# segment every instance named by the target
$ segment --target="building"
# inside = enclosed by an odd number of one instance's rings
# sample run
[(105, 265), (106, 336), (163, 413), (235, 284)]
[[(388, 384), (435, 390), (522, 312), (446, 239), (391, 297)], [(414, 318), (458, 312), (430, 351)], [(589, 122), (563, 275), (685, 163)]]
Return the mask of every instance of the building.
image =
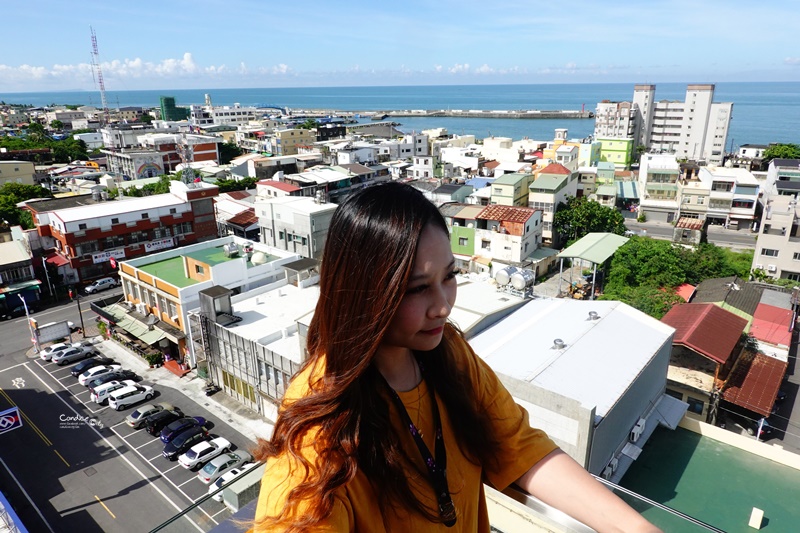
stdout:
[(752, 268), (770, 277), (777, 279), (791, 279), (800, 282), (800, 212), (796, 196), (780, 195), (774, 195), (767, 198), (760, 222)]
[(0, 243), (0, 315), (10, 311), (23, 305), (20, 295), (28, 305), (35, 308), (40, 298), (41, 282), (35, 276), (32, 256), (22, 241), (15, 240)]
[[(706, 219), (711, 224), (717, 224), (737, 228), (741, 227), (750, 228), (756, 219), (760, 189), (758, 181), (749, 170), (742, 168), (712, 167), (700, 167), (698, 174), (698, 180), (703, 183), (703, 188), (709, 190), (708, 203)], [(683, 192), (682, 206), (690, 204), (685, 199), (687, 195)], [(684, 185), (683, 191), (687, 190)]]
[(632, 107), (632, 102), (612, 102), (608, 100), (604, 100), (597, 104), (595, 111), (595, 121), (594, 138), (598, 139), (603, 138), (632, 138), (635, 132), (636, 118), (636, 112)]
[(770, 196), (779, 195), (796, 196), (800, 191), (800, 159), (776, 159), (770, 161), (767, 171), (767, 176), (763, 194)]
[(529, 187), (534, 180), (534, 174), (512, 173), (501, 175), (491, 183), (491, 204), (507, 206), (511, 206), (528, 207)]
[(336, 208), (336, 204), (323, 202), (319, 196), (313, 198), (298, 196), (279, 196), (265, 197), (259, 196), (255, 203), (255, 211), (260, 229), (261, 242), (269, 246), (294, 253), (307, 258), (319, 259), (323, 251), (331, 219)]
[(70, 265), (65, 269), (65, 283), (78, 283), (113, 274), (117, 271), (109, 262), (110, 258), (120, 261), (162, 250), (216, 238), (217, 230), (214, 215), (213, 199), (218, 193), (218, 187), (203, 183), (188, 185), (178, 181), (170, 181), (170, 193), (139, 198), (104, 200), (101, 195), (81, 196), (26, 202), (26, 208), (31, 211), (40, 236), (46, 239), (47, 262), (61, 266)]
[(694, 84), (687, 86), (686, 96), (684, 102), (676, 101), (655, 101), (656, 85), (638, 85), (634, 86), (633, 108), (637, 111), (636, 144), (644, 146), (650, 151), (674, 153), (677, 158), (704, 161), (709, 164), (722, 165), (730, 122), (732, 115), (733, 103), (717, 103), (713, 101), (715, 86), (711, 84)]
[(201, 128), (214, 125), (228, 125), (233, 126), (246, 125), (251, 121), (256, 120), (261, 117), (264, 113), (255, 107), (242, 107), (239, 103), (232, 106), (191, 105), (189, 109), (189, 119), (192, 125)]
[(639, 205), (639, 213), (652, 221), (671, 222), (676, 219), (680, 205), (679, 190), (680, 165), (673, 154), (643, 154), (640, 162), (639, 181), (640, 200)]
[(271, 152), (275, 155), (281, 156), (294, 155), (298, 153), (298, 147), (300, 146), (313, 144), (316, 140), (315, 134), (312, 130), (289, 128), (275, 130), (272, 135)]
[(188, 119), (190, 115), (190, 109), (185, 107), (177, 107), (176, 102), (174, 97), (166, 96), (160, 96), (160, 102), (161, 120), (168, 121), (180, 121)]
[(0, 161), (0, 188), (7, 183), (16, 183), (30, 185), (35, 185), (34, 175), (35, 173), (35, 167), (32, 162), (11, 160), (12, 161)]
[(577, 195), (577, 175), (562, 165), (555, 163), (551, 163), (539, 172), (534, 182), (529, 185), (528, 207), (543, 210), (543, 225), (542, 238), (545, 245), (553, 247), (557, 245), (558, 237), (553, 231), (553, 218), (559, 203), (566, 203), (569, 198)]
[(148, 346), (156, 347), (178, 363), (193, 368), (197, 366), (197, 360), (188, 341), (189, 332), (188, 311), (200, 305), (200, 292), (213, 286), (222, 286), (237, 294), (280, 282), (284, 276), (283, 265), (297, 259), (297, 255), (287, 253), (232, 236), (194, 244), (142, 257), (120, 261), (119, 275), (123, 286), (124, 302), (103, 307), (101, 315), (112, 327), (128, 331), (128, 335), (144, 341)]
[(634, 138), (618, 138), (598, 137), (597, 140), (601, 145), (600, 152), (600, 161), (612, 163), (614, 167), (621, 170), (629, 168), (633, 162), (634, 142)]

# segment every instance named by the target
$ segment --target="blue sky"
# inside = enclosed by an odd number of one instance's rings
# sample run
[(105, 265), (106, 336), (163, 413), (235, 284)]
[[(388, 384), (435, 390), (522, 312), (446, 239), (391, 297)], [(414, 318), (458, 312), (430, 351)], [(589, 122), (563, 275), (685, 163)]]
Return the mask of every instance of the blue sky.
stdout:
[(306, 0), (299, 2), (275, 2), (268, 0), (182, 0), (121, 2), (86, 0), (79, 2), (30, 0), (3, 3), (3, 46), (0, 55), (0, 93), (96, 89), (91, 63), (90, 25), (96, 33), (103, 76), (108, 90), (274, 87), (542, 83), (784, 81), (800, 81), (800, 10), (796, 0), (777, 0), (761, 3), (738, 0), (682, 0), (541, 2), (526, 0), (462, 1)]

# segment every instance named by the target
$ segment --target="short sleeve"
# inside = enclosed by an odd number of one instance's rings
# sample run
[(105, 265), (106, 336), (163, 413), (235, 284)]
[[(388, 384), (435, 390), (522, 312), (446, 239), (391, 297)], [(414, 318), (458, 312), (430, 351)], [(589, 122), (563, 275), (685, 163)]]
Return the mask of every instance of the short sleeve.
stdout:
[(464, 359), (458, 362), (468, 371), (484, 413), (492, 422), (494, 435), (499, 445), (496, 455), (497, 460), (494, 465), (484, 465), (484, 474), (487, 481), (496, 489), (502, 490), (515, 481), (547, 455), (559, 447), (541, 430), (531, 427), (527, 411), (516, 403), (514, 399), (488, 364), (475, 354), (469, 345), (462, 338), (461, 342), (456, 341), (456, 346), (461, 345), (457, 356)]

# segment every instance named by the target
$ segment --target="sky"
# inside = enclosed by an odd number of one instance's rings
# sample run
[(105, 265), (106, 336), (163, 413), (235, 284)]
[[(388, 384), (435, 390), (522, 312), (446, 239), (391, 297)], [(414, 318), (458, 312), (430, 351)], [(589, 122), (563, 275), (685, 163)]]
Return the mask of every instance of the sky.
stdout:
[(306, 0), (299, 2), (260, 0), (85, 1), (74, 3), (56, 0), (3, 3), (3, 44), (0, 54), (0, 93), (97, 90), (90, 31), (94, 29), (99, 52), (96, 57), (107, 90), (240, 88), (491, 84), (800, 81), (800, 7), (797, 0), (774, 0), (762, 3), (739, 0), (625, 0), (549, 2), (526, 0), (429, 0)]

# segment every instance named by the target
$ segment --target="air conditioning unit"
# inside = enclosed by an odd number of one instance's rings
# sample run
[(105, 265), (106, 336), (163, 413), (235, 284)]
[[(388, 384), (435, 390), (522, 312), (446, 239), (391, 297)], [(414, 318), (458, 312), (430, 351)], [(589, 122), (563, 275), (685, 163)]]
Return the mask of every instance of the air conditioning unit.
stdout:
[(137, 303), (136, 306), (136, 311), (139, 313), (144, 315), (147, 314), (147, 307), (145, 303)]
[(776, 265), (770, 264), (769, 266), (768, 264), (767, 271), (770, 272), (776, 272), (777, 270), (777, 269)]
[(763, 270), (763, 264), (755, 264), (755, 269), (758, 270)]
[(630, 433), (630, 441), (635, 444), (639, 439), (644, 430), (646, 421), (641, 417), (637, 422), (632, 429)]
[(170, 320), (174, 322), (177, 322), (179, 318), (179, 315), (172, 315), (174, 316), (170, 316)]

